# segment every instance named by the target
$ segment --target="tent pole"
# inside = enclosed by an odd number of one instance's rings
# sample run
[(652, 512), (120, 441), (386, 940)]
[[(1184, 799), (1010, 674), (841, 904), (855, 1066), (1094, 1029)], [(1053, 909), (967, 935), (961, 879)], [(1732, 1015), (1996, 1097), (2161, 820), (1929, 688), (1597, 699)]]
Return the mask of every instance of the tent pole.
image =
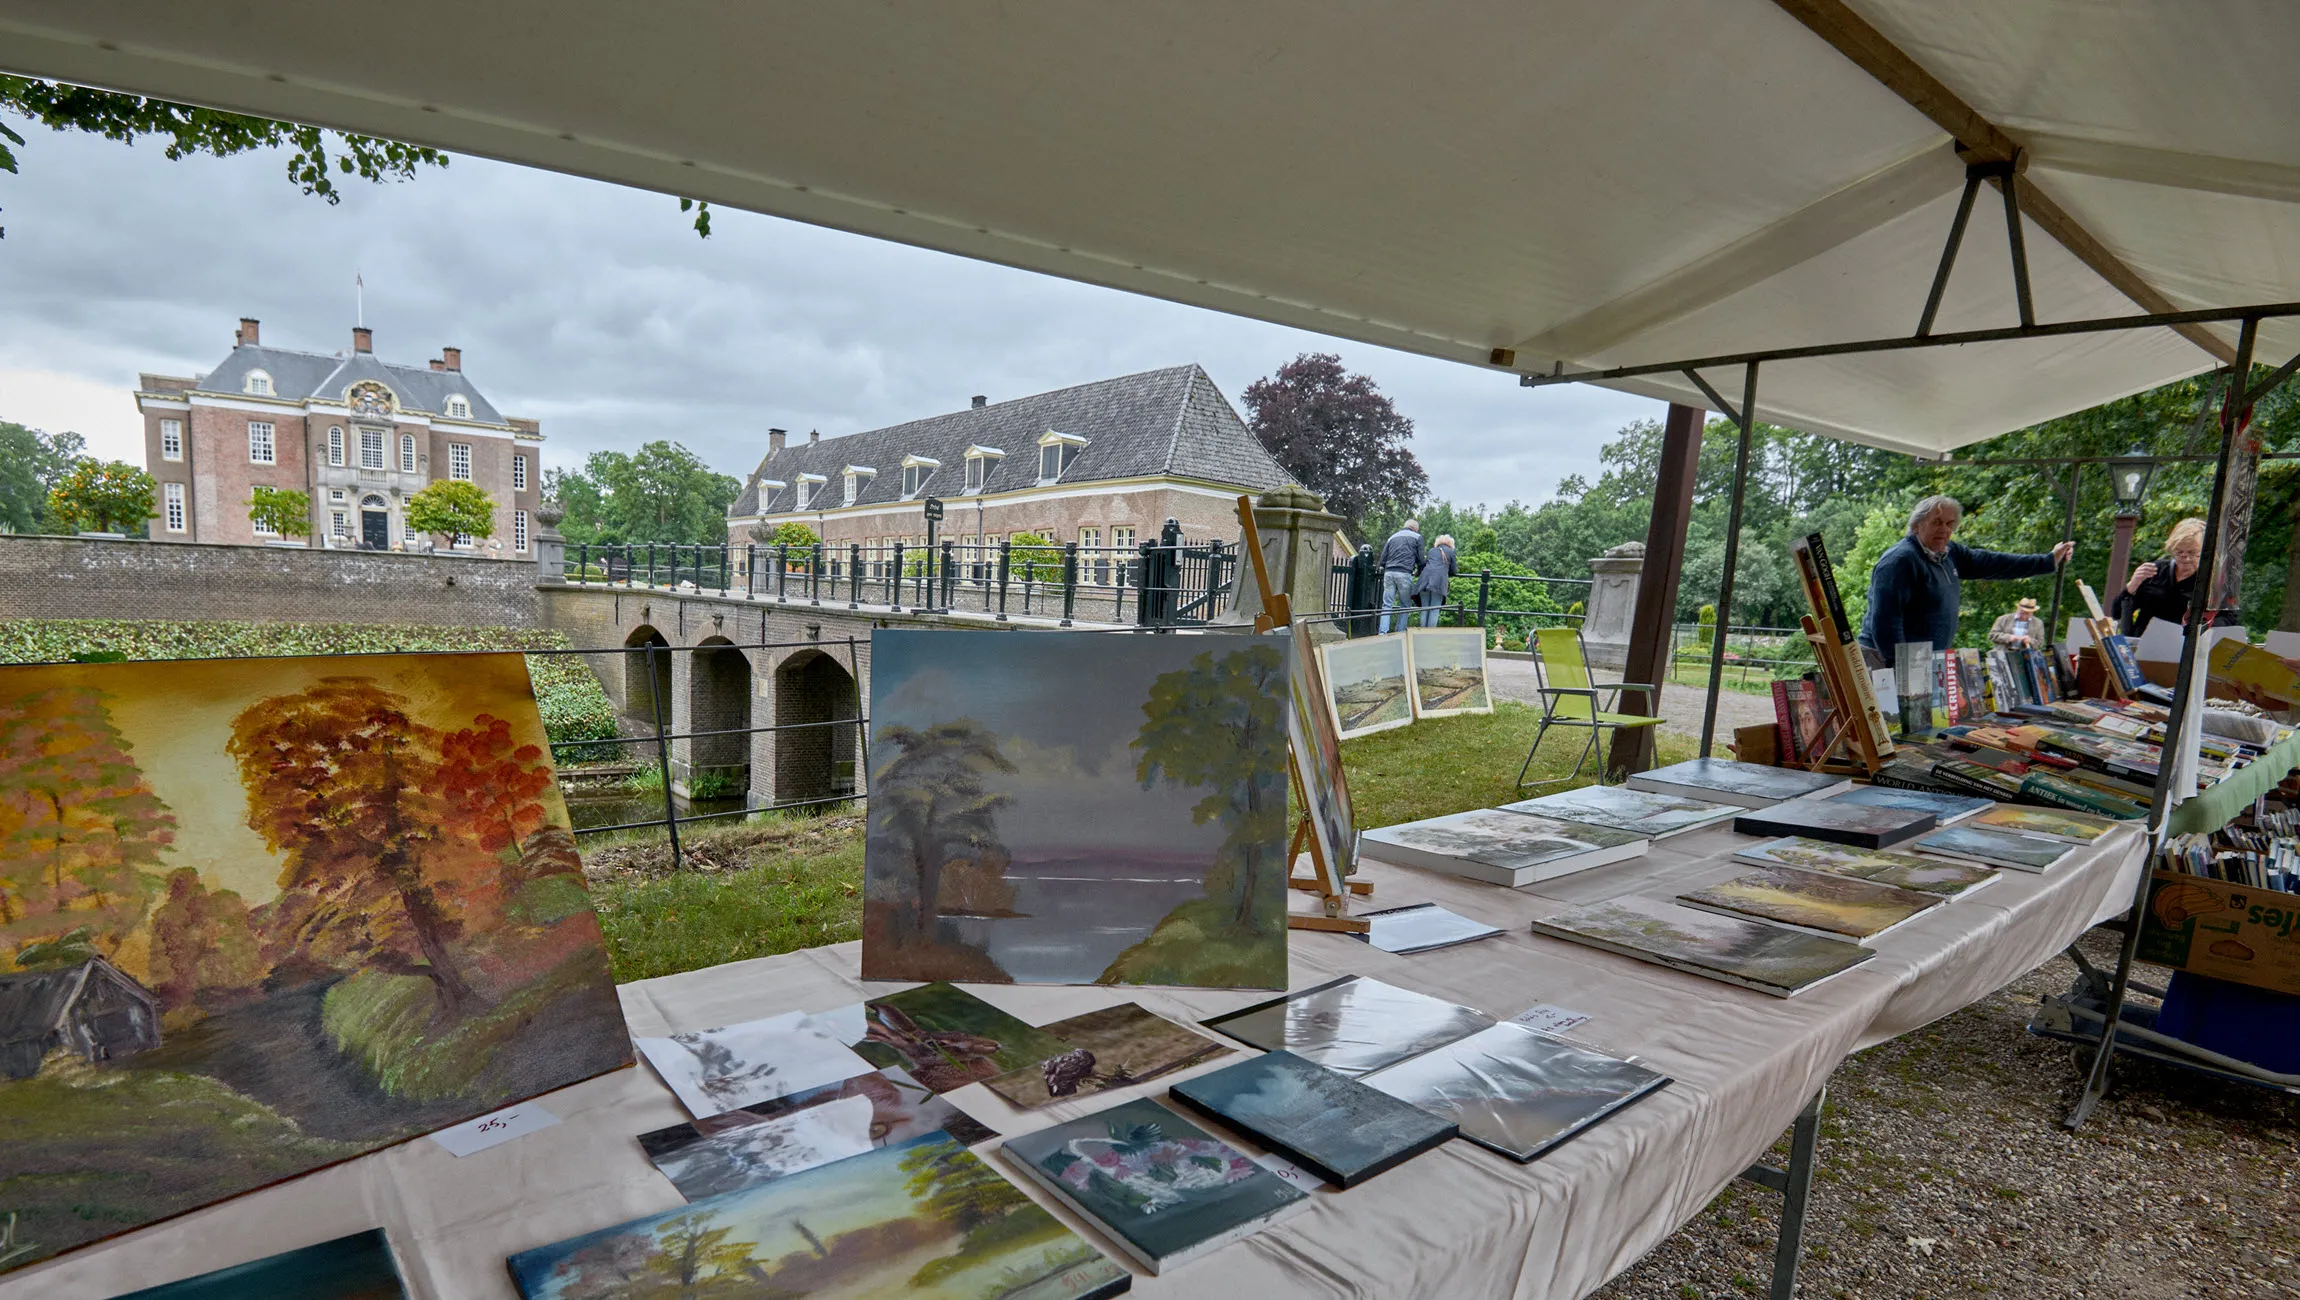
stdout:
[[(2049, 614), (2039, 639), (2042, 644), (2051, 645), (2061, 640), (2061, 613), (2066, 575), (2073, 562), (2073, 554), (2070, 562), (2056, 567)], [(2067, 488), (2067, 503), (2062, 540), (2073, 541), (2083, 463), (2079, 461), (2070, 464)]]
[(2146, 854), (2135, 887), (2105, 1014), (2102, 1037), (2079, 1101), (2062, 1122), (2071, 1131), (2083, 1124), (2106, 1091), (2118, 1030), (2149, 896), (2152, 872), (2161, 852), (2175, 772), (2188, 770), (2178, 754), (2188, 711), (2203, 705), (2194, 698), (2200, 641), (2213, 583), (2232, 456), (2240, 424), (2257, 333), (2257, 319), (2247, 317), (2241, 325), (2236, 357), (2223, 406), (2221, 452), (2211, 495), (2199, 574), (2189, 601), (2182, 652), (2165, 730), (2166, 741), (2152, 795), (2146, 834)]
[[(1670, 668), (1671, 638), (1696, 480), (1704, 414), (1701, 408), (1673, 403), (1668, 409), (1657, 476), (1655, 501), (1650, 519), (1622, 680), (1661, 686)], [(1605, 780), (1618, 781), (1653, 766), (1653, 727), (1615, 728), (1606, 761)], [(1647, 716), (1658, 714), (1659, 697), (1622, 691), (1618, 704), (1623, 713)]]
[(1723, 558), (1723, 572), (1716, 616), (1708, 691), (1705, 699), (1699, 756), (1706, 759), (1712, 755), (1714, 732), (1732, 609), (1732, 600), (1756, 409), (1754, 405), (1759, 365), (1753, 362), (1747, 364), (1741, 405), (1735, 415), (1739, 431)]

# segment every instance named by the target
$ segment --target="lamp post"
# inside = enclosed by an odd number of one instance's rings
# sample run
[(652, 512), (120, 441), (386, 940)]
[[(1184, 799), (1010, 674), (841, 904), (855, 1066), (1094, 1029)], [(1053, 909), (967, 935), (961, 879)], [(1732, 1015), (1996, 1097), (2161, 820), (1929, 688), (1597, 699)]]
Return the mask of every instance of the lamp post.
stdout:
[(2114, 535), (2105, 591), (2110, 598), (2122, 591), (2127, 579), (2131, 545), (2141, 514), (2141, 505), (2155, 466), (2154, 460), (2145, 449), (2135, 448), (2124, 456), (2111, 458), (2111, 489), (2117, 507), (2114, 519)]

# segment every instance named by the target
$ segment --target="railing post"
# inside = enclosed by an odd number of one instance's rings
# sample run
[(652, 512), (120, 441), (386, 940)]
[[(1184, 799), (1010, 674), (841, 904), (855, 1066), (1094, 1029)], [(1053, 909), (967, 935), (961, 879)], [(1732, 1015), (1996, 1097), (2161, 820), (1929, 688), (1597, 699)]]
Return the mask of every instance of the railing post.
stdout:
[(1491, 581), (1492, 577), (1490, 570), (1480, 570), (1479, 581), (1477, 615), (1477, 625), (1483, 630), (1487, 624)]
[(948, 613), (952, 609), (955, 593), (953, 568), (955, 549), (954, 543), (949, 540), (943, 540), (940, 560), (942, 569), (940, 605), (942, 612)]
[(719, 587), (722, 598), (726, 596), (729, 590), (729, 576), (731, 560), (731, 545), (721, 545), (720, 550), (720, 560)]
[(897, 539), (891, 545), (891, 565), (889, 584), (889, 611), (897, 611), (901, 610), (902, 588), (905, 544)]
[(850, 543), (849, 568), (850, 587), (848, 608), (852, 609), (859, 608), (861, 585), (862, 548), (860, 543)]
[(781, 543), (776, 545), (776, 586), (778, 603), (788, 603), (788, 595), (789, 547), (788, 543)]
[(588, 583), (588, 543), (578, 543), (578, 581)]
[(747, 542), (745, 546), (746, 560), (744, 568), (744, 575), (746, 579), (746, 599), (756, 598), (756, 581), (757, 547), (755, 542)]
[(999, 550), (997, 564), (997, 606), (996, 617), (998, 621), (1008, 621), (1007, 602), (1011, 560), (1011, 542), (1002, 540), (999, 544)]
[(1079, 547), (1076, 542), (1064, 543), (1064, 584), (1061, 626), (1069, 626), (1073, 623), (1078, 580)]
[(821, 605), (820, 594), (820, 578), (824, 548), (823, 542), (819, 539), (811, 547), (808, 587), (810, 604), (817, 606)]

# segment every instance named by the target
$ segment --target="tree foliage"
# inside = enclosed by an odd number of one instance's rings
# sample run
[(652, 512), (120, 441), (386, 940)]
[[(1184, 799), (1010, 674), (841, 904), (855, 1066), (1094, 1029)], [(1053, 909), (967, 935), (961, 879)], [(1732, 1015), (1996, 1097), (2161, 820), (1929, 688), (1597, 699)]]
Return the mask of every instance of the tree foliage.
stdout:
[(51, 492), (84, 456), (85, 442), (79, 434), (70, 432), (51, 433), (0, 420), (0, 532), (29, 533), (59, 527), (46, 518)]
[(1249, 424), (1257, 439), (1292, 477), (1325, 499), (1328, 509), (1361, 529), (1369, 514), (1383, 507), (1418, 501), (1429, 491), (1428, 477), (1407, 445), (1415, 428), (1368, 376), (1344, 372), (1338, 354), (1305, 353), (1243, 390)]
[(152, 912), (149, 966), (150, 984), (168, 1011), (178, 1011), (208, 1002), (238, 1001), (254, 994), (269, 971), (246, 904), (235, 891), (206, 889), (195, 868), (183, 867), (168, 874), (164, 901)]
[(495, 522), (495, 503), (490, 495), (475, 483), (464, 480), (437, 480), (406, 498), (406, 518), (408, 527), (418, 534), (465, 535), (475, 539), (485, 539), (493, 535)]
[(1282, 921), (1285, 889), (1273, 879), (1284, 872), (1286, 793), (1285, 663), (1275, 648), (1257, 646), (1197, 656), (1188, 669), (1160, 674), (1142, 708), (1147, 720), (1130, 744), (1137, 757), (1137, 777), (1146, 790), (1162, 781), (1205, 791), (1191, 812), (1195, 823), (1221, 822), (1227, 835), (1204, 879), (1207, 897), (1221, 904), (1237, 929), (1257, 932)]
[(794, 558), (801, 552), (811, 553), (811, 549), (821, 540), (818, 534), (806, 525), (796, 521), (783, 521), (764, 536), (756, 539), (759, 544), (767, 546), (788, 547)]
[(309, 493), (298, 489), (286, 489), (259, 485), (252, 488), (248, 517), (260, 530), (267, 529), (284, 537), (305, 537), (311, 533)]
[(676, 442), (656, 439), (629, 453), (609, 450), (590, 453), (581, 470), (553, 470), (548, 484), (566, 512), (559, 531), (572, 544), (674, 543), (679, 544), (717, 544), (727, 540), (727, 511), (742, 488), (739, 480), (713, 471), (694, 453)]
[(882, 835), (908, 861), (912, 877), (903, 893), (917, 901), (911, 917), (894, 916), (894, 938), (928, 944), (936, 938), (942, 872), (948, 861), (1000, 846), (994, 815), (1013, 801), (1009, 795), (990, 792), (983, 780), (989, 772), (1013, 774), (1016, 766), (999, 752), (996, 735), (968, 718), (920, 729), (890, 726), (874, 737), (873, 749), (883, 745), (895, 755), (873, 773), (869, 813), (874, 837)]
[(126, 532), (139, 529), (153, 516), (153, 502), (158, 490), (156, 481), (143, 469), (118, 461), (105, 462), (84, 457), (76, 462), (48, 492), (47, 515), (69, 531)]

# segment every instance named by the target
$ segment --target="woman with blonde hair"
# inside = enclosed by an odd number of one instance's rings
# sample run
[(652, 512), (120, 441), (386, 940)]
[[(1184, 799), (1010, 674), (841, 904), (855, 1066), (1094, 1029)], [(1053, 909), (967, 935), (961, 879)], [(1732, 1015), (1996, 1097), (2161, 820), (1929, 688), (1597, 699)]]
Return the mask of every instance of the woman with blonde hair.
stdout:
[(2137, 636), (2150, 621), (2161, 618), (2174, 623), (2185, 623), (2200, 566), (2206, 523), (2192, 516), (2176, 523), (2166, 539), (2164, 556), (2136, 568), (2122, 590), (2116, 594), (2111, 612), (2125, 635)]

